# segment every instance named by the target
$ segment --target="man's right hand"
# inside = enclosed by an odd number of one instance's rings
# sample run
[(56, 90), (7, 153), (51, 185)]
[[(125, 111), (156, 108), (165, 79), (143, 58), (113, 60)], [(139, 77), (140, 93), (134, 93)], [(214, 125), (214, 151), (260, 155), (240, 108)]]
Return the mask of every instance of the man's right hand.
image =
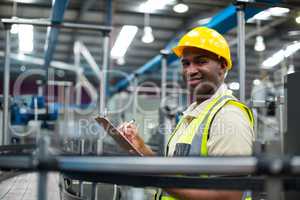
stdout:
[(154, 152), (146, 145), (144, 141), (139, 135), (137, 127), (133, 123), (123, 122), (118, 128), (118, 129), (136, 148), (146, 156), (153, 156), (154, 154)]

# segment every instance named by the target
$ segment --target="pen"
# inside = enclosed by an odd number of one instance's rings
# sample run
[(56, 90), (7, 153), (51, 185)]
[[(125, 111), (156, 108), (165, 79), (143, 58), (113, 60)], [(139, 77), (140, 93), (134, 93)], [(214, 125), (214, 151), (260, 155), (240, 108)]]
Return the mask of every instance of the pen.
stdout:
[(133, 119), (129, 121), (128, 124), (132, 124), (136, 121)]

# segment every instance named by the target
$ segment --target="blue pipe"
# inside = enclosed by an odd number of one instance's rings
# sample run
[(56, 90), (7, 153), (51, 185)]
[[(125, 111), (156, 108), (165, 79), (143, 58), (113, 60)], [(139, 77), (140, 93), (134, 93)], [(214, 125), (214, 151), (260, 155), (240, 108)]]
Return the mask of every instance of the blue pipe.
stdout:
[[(237, 14), (236, 6), (231, 4), (226, 8), (213, 17), (205, 26), (212, 28), (216, 30), (222, 34), (237, 26), (237, 18), (236, 14)], [(137, 69), (134, 73), (116, 83), (115, 87), (112, 87), (111, 92), (114, 93), (119, 91), (127, 87), (132, 79), (134, 78), (134, 74), (140, 75), (152, 70), (156, 70), (156, 69), (160, 68), (162, 56), (161, 55), (157, 55), (141, 67)], [(265, 9), (261, 8), (247, 7), (245, 9), (245, 18), (246, 20), (250, 18)], [(178, 36), (170, 41), (165, 49), (171, 51), (172, 47), (176, 46), (180, 37), (181, 37), (184, 32), (182, 32), (176, 35)], [(178, 59), (174, 54), (171, 54), (168, 59), (168, 64)], [(280, 2), (280, 0), (267, 0), (269, 1), (264, 0), (259, 2), (275, 3), (273, 4)]]
[[(53, 57), (58, 39), (59, 32), (59, 28), (55, 27), (50, 27), (48, 30), (45, 48), (44, 65), (45, 68), (47, 69), (50, 65), (50, 63), (53, 58)], [(63, 20), (64, 13), (69, 2), (69, 0), (55, 0), (52, 7), (51, 20), (52, 24), (60, 24)]]

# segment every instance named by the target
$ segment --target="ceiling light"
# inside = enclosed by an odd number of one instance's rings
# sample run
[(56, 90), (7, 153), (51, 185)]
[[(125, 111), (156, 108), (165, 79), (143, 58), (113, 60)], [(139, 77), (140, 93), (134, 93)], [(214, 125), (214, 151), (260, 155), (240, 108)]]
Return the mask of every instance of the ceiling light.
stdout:
[(299, 16), (295, 18), (295, 20), (299, 25), (300, 23), (300, 16)]
[(293, 54), (300, 49), (300, 42), (294, 42), (294, 43), (288, 46), (287, 47), (284, 54), (285, 57), (288, 57)]
[(19, 51), (23, 53), (29, 53), (33, 51), (33, 26), (31, 25), (19, 25), (18, 28), (20, 31), (18, 32), (19, 46)]
[(124, 25), (121, 30), (119, 34), (111, 51), (111, 56), (116, 59), (124, 56), (128, 48), (132, 42), (138, 30), (137, 26), (125, 25)]
[(177, 4), (173, 6), (173, 10), (178, 13), (184, 13), (188, 11), (189, 9), (189, 7), (181, 1), (179, 1), (178, 4)]
[(125, 64), (125, 60), (124, 57), (119, 57), (121, 58), (118, 58), (116, 62), (117, 62), (118, 65), (124, 65)]
[(284, 58), (291, 56), (293, 54), (300, 49), (300, 42), (294, 42), (294, 43), (289, 45), (284, 49), (282, 49), (277, 52), (267, 59), (262, 63), (262, 68), (268, 69), (273, 67), (280, 63), (280, 62), (284, 60)]
[(201, 25), (203, 25), (209, 23), (212, 18), (210, 17), (209, 17), (202, 19), (198, 20), (198, 24)]
[(142, 38), (142, 42), (147, 43), (152, 43), (154, 41), (154, 37), (152, 32), (152, 28), (149, 26), (145, 26), (144, 29), (144, 33)]
[(256, 85), (258, 85), (262, 82), (258, 79), (254, 79), (256, 80), (253, 80), (253, 84)]
[(23, 72), (26, 70), (26, 66), (22, 65), (20, 68), (20, 71)]
[(279, 63), (284, 59), (284, 50), (280, 50), (274, 54), (263, 62), (262, 64), (262, 68), (267, 69), (271, 68), (275, 66)]
[(288, 36), (295, 37), (296, 36), (300, 36), (300, 31), (296, 30), (291, 30), (293, 31), (288, 31)]
[(255, 51), (261, 52), (265, 50), (266, 47), (265, 46), (264, 40), (262, 36), (257, 36), (256, 38), (256, 42), (254, 47)]
[(240, 86), (238, 82), (233, 82), (229, 84), (229, 89), (234, 90), (239, 90)]
[(254, 17), (253, 18), (257, 20), (266, 20), (270, 19), (271, 15), (271, 14), (272, 13), (267, 10), (263, 11), (258, 13), (259, 14), (254, 15)]
[(250, 23), (255, 21), (256, 20), (267, 20), (271, 18), (273, 16), (285, 16), (289, 11), (290, 13), (290, 9), (281, 7), (274, 7), (267, 9), (258, 13), (251, 18), (250, 18), (246, 21)]
[(283, 16), (289, 12), (290, 10), (291, 9), (280, 7), (271, 7), (273, 8), (269, 8), (268, 10), (271, 14), (273, 16)]
[(160, 10), (165, 8), (168, 4), (171, 4), (175, 1), (173, 0), (149, 0), (145, 2), (140, 5), (139, 10), (141, 10), (143, 12), (148, 12), (148, 13), (153, 11), (156, 10)]

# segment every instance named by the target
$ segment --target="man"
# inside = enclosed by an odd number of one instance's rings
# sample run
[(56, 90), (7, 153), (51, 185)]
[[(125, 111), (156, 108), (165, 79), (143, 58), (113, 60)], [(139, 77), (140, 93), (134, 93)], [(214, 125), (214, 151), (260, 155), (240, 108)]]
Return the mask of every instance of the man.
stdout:
[[(183, 36), (176, 47), (173, 50), (176, 55), (181, 58), (183, 77), (191, 94), (194, 101), (183, 114), (183, 116), (177, 125), (168, 142), (166, 156), (221, 156), (244, 155), (251, 155), (252, 151), (252, 144), (255, 138), (253, 130), (253, 118), (250, 110), (243, 104), (238, 101), (227, 88), (224, 83), (224, 79), (227, 72), (232, 66), (229, 47), (225, 39), (215, 30), (204, 27), (197, 27), (192, 30)], [(217, 199), (228, 200), (235, 200), (248, 199), (243, 192), (231, 191), (167, 188), (162, 194), (156, 195), (156, 199), (182, 199), (213, 200)], [(131, 124), (125, 123), (120, 126), (120, 129), (129, 140), (142, 152), (146, 155), (154, 155), (153, 151), (147, 146), (139, 135), (136, 127)]]

